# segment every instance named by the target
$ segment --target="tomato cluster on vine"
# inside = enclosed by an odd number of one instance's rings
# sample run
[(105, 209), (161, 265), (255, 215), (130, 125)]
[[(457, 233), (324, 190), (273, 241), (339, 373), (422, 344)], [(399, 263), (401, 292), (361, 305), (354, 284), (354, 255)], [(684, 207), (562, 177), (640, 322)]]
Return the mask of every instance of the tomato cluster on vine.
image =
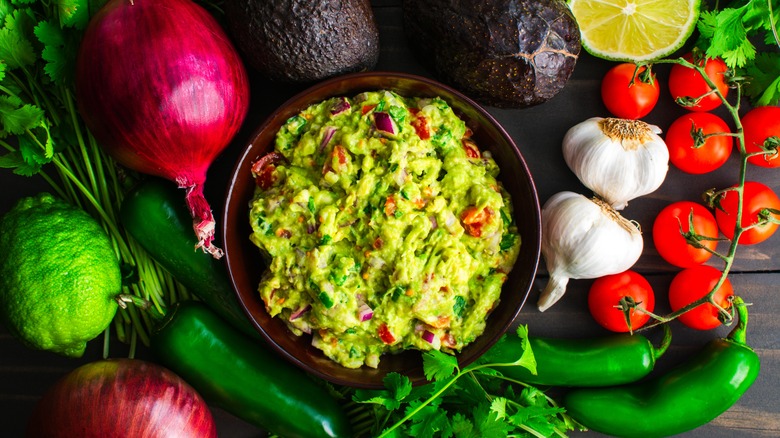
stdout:
[[(774, 234), (780, 222), (780, 199), (771, 188), (757, 181), (743, 180), (740, 184), (710, 193), (703, 202), (683, 200), (670, 203), (656, 215), (652, 229), (652, 241), (660, 257), (666, 262), (681, 269), (673, 278), (668, 293), (670, 308), (680, 322), (693, 329), (707, 330), (719, 327), (727, 318), (734, 291), (728, 278), (723, 271), (706, 264), (717, 252), (718, 242), (738, 238), (736, 244), (751, 245), (765, 241)], [(753, 108), (736, 118), (738, 130), (733, 131), (725, 120), (712, 112), (722, 106), (731, 86), (729, 68), (721, 58), (708, 58), (694, 50), (682, 56), (683, 62), (674, 63), (669, 73), (667, 87), (672, 100), (687, 111), (669, 125), (664, 139), (669, 150), (669, 162), (680, 171), (694, 175), (706, 174), (719, 168), (727, 162), (735, 149), (749, 164), (765, 167), (780, 167), (780, 106), (766, 106)], [(623, 332), (640, 328), (650, 320), (655, 302), (651, 286), (642, 275), (633, 271), (595, 279), (589, 293), (589, 309), (595, 320), (608, 330)], [(604, 105), (611, 114), (620, 118), (639, 119), (649, 114), (657, 104), (662, 88), (650, 65), (623, 63), (612, 67), (602, 79), (601, 95)], [(742, 199), (741, 222), (737, 228), (740, 195)], [(710, 300), (700, 305), (694, 305), (708, 295)], [(739, 128), (745, 144), (740, 145)]]

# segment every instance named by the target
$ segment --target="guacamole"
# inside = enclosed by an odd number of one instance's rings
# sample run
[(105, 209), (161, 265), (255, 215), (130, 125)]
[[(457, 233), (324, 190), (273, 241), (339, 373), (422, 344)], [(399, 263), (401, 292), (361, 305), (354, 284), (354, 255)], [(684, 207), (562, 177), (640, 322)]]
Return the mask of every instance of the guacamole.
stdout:
[(499, 302), (500, 290), (517, 257), (521, 240), (515, 225), (509, 195), (496, 179), (499, 169), (489, 153), (480, 150), (471, 138), (471, 131), (441, 98), (407, 98), (390, 91), (364, 92), (352, 98), (338, 97), (313, 105), (286, 121), (277, 134), (273, 151), (255, 162), (252, 169), (258, 187), (250, 206), (251, 238), (269, 262), (258, 289), (269, 315), (282, 318), (296, 335), (311, 334), (313, 345), (344, 367), (377, 366), (382, 354), (411, 349), (456, 352), (483, 333), (487, 317)]

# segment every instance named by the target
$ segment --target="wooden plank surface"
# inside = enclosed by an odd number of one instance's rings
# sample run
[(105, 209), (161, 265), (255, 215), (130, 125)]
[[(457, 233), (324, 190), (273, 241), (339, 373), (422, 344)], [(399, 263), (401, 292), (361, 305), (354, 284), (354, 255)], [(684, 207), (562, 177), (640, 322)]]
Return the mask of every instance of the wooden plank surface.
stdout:
[[(780, 327), (780, 237), (779, 233), (760, 245), (740, 248), (731, 278), (736, 292), (752, 304), (748, 340), (762, 359), (762, 369), (757, 381), (734, 407), (709, 424), (683, 435), (687, 437), (780, 437)], [(600, 78), (612, 64), (591, 57), (583, 52), (572, 79), (558, 96), (540, 106), (517, 110), (486, 107), (516, 140), (535, 179), (541, 203), (561, 189), (588, 193), (567, 168), (561, 154), (561, 141), (567, 129), (591, 116), (607, 116), (599, 95)], [(58, 378), (77, 366), (100, 357), (99, 341), (91, 344), (85, 358), (72, 360), (25, 348), (0, 327), (0, 421), (3, 436), (22, 436), (25, 424), (37, 399)], [(624, 210), (625, 217), (638, 221), (644, 230), (645, 252), (635, 268), (647, 276), (656, 292), (658, 312), (668, 311), (664, 293), (677, 269), (661, 260), (653, 246), (649, 234), (654, 216), (668, 203), (682, 199), (697, 200), (704, 190), (734, 184), (737, 176), (737, 162), (733, 157), (721, 170), (702, 176), (691, 176), (671, 168), (664, 184), (657, 192), (634, 201)], [(587, 314), (586, 296), (591, 280), (572, 281), (565, 297), (544, 314), (535, 309), (535, 301), (546, 280), (543, 262), (537, 281), (517, 322), (527, 324), (534, 335), (575, 337), (605, 334)], [(261, 78), (253, 77), (252, 108), (244, 127), (233, 143), (214, 163), (209, 173), (206, 194), (212, 201), (218, 218), (229, 173), (244, 144), (259, 123), (275, 108), (304, 87), (265, 83)], [(380, 32), (381, 55), (377, 70), (401, 71), (436, 77), (412, 56), (403, 29), (400, 0), (373, 1)], [(655, 372), (663, 372), (685, 359), (711, 339), (728, 333), (726, 328), (705, 332), (693, 331), (673, 321), (674, 340), (669, 352), (658, 362)], [(33, 194), (47, 187), (39, 180), (20, 177), (3, 170), (0, 174), (0, 211), (5, 212), (19, 197)], [(221, 437), (264, 437), (263, 432), (218, 409), (213, 409)], [(659, 107), (644, 120), (664, 128), (685, 111), (673, 105), (664, 87)], [(780, 174), (776, 170), (751, 168), (748, 176), (780, 191)], [(660, 65), (657, 71), (663, 87), (668, 68)], [(573, 435), (600, 436), (590, 432)]]

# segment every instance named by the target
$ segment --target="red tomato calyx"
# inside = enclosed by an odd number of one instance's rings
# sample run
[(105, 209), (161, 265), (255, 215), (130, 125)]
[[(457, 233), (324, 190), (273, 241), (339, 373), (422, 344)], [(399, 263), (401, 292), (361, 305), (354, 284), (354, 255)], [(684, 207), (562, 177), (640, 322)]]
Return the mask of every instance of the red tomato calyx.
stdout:
[[(654, 314), (645, 308), (643, 299), (638, 301), (632, 296), (624, 296), (619, 301), (615, 308), (623, 313), (627, 328), (629, 333), (633, 334), (634, 327), (631, 319), (635, 319), (635, 313), (642, 313), (654, 318), (659, 318)], [(641, 325), (640, 326), (644, 325), (644, 321)]]
[(757, 145), (761, 151), (748, 154), (750, 156), (759, 156), (763, 155), (766, 161), (770, 161), (776, 158), (780, 155), (780, 137), (773, 136), (767, 138), (761, 145)]
[(685, 239), (686, 243), (698, 249), (701, 249), (712, 252), (711, 248), (707, 245), (705, 245), (701, 242), (716, 242), (724, 240), (723, 238), (716, 237), (700, 234), (696, 231), (694, 221), (695, 215), (692, 209), (688, 217), (688, 230), (687, 232), (677, 217), (680, 228), (680, 235)]

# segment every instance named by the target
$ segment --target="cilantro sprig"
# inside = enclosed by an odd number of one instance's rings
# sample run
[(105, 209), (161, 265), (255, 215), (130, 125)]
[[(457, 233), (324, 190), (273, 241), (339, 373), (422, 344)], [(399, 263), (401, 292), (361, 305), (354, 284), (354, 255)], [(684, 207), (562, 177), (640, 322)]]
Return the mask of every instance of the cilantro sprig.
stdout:
[[(370, 423), (363, 432), (378, 437), (397, 437), (414, 436), (419, 438), (448, 437), (462, 438), (524, 436), (546, 437), (566, 435), (566, 431), (574, 430), (575, 424), (556, 403), (540, 389), (501, 375), (502, 367), (521, 366), (535, 372), (536, 362), (528, 342), (527, 326), (519, 326), (516, 335), (522, 340), (523, 347), (514, 363), (495, 362), (489, 352), (472, 364), (461, 369), (455, 357), (436, 350), (423, 353), (423, 367), (425, 376), (431, 383), (413, 388), (408, 377), (395, 373), (388, 374), (384, 380), (385, 390), (355, 390), (352, 398), (354, 402), (371, 405), (373, 409)], [(514, 334), (505, 334), (503, 339)]]
[(697, 26), (700, 36), (695, 45), (704, 50), (707, 56), (711, 58), (720, 57), (741, 76), (747, 78), (744, 92), (754, 106), (777, 105), (780, 99), (780, 35), (778, 28), (780, 24), (780, 0), (736, 0), (729, 3), (727, 7), (719, 9), (717, 3), (712, 10), (702, 11)]

